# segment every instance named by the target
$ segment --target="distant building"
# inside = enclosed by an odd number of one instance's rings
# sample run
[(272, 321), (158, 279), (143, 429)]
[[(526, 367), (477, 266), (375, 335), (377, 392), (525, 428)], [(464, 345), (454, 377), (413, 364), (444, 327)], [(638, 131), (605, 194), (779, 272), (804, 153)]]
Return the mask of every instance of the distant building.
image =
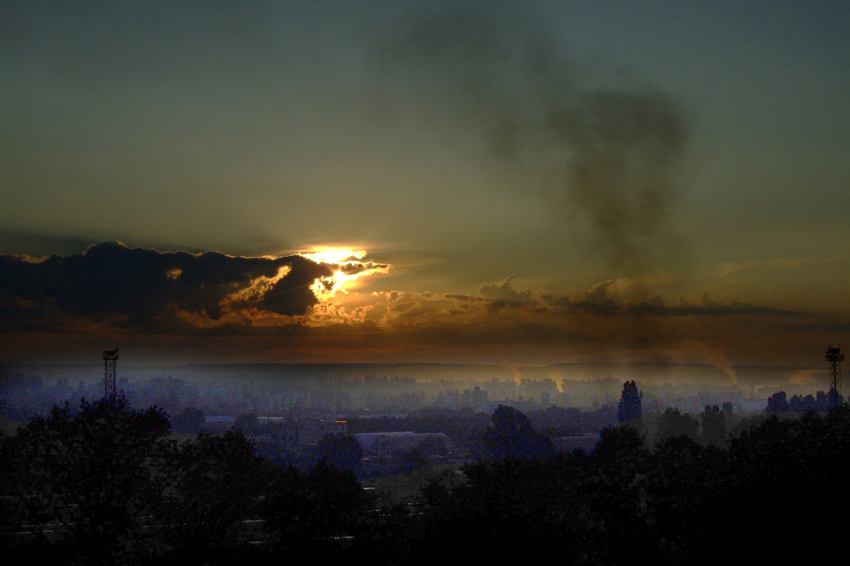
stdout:
[(477, 409), (481, 409), (486, 405), (488, 400), (487, 391), (483, 390), (479, 387), (475, 386), (471, 393), (471, 397), (470, 404), (473, 408)]
[(205, 415), (203, 424), (200, 429), (212, 434), (221, 434), (231, 429), (234, 425), (236, 420), (235, 417), (230, 416), (212, 415)]
[[(308, 418), (296, 420), (291, 420), (280, 417), (257, 417), (257, 423), (266, 424), (272, 423), (277, 424), (274, 434), (278, 438), (280, 443), (293, 449), (305, 446), (317, 446), (321, 438), (326, 435), (348, 434), (348, 423), (344, 420), (325, 420), (317, 418)], [(235, 425), (236, 419), (231, 416), (206, 416), (204, 420), (204, 429), (213, 433), (219, 433), (227, 431)]]
[(311, 446), (317, 446), (321, 438), (326, 435), (348, 435), (348, 423), (344, 420), (323, 420), (316, 418), (308, 418), (295, 421), (287, 421), (282, 424), (279, 430), (281, 437), (283, 443), (294, 447)]
[(445, 433), (386, 432), (385, 432), (380, 433), (356, 433), (352, 436), (358, 441), (365, 454), (370, 455), (389, 454), (395, 451), (408, 451), (414, 448), (429, 444), (434, 445), (442, 445), (447, 451), (450, 447), (450, 440)]
[(204, 425), (233, 425), (236, 419), (231, 416), (204, 416)]

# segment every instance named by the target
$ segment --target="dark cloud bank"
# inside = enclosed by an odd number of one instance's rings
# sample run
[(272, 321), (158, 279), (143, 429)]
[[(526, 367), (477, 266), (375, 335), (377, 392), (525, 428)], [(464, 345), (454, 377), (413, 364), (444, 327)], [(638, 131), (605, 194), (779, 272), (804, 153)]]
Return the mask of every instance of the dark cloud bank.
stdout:
[[(298, 322), (298, 315), (308, 315), (319, 300), (314, 291), (317, 282), (331, 286), (335, 269), (352, 273), (384, 264), (342, 265), (319, 263), (299, 255), (276, 257), (235, 257), (216, 252), (192, 253), (128, 247), (115, 241), (90, 246), (83, 254), (64, 256), (54, 255), (41, 258), (19, 255), (0, 255), (0, 328), (3, 332), (40, 331), (66, 331), (81, 325), (98, 323), (140, 332), (242, 334), (252, 327), (251, 334), (277, 333)], [(504, 310), (523, 309), (546, 326), (555, 322), (547, 317), (577, 314), (665, 317), (694, 315), (791, 314), (737, 303), (716, 303), (705, 293), (693, 304), (680, 299), (672, 306), (657, 296), (628, 301), (616, 290), (631, 283), (603, 281), (579, 296), (543, 294), (514, 289), (515, 276), (501, 282), (482, 285), (478, 296), (444, 295), (445, 304), (432, 304), (434, 297), (407, 293), (387, 305), (388, 311), (406, 320), (413, 316), (420, 331), (433, 324), (469, 329), (470, 319), (455, 320), (451, 312), (468, 313), (473, 305), (492, 316)], [(276, 316), (284, 318), (255, 327), (256, 319)], [(510, 320), (493, 319), (491, 323), (502, 329)]]
[(317, 279), (332, 275), (331, 267), (297, 255), (274, 258), (256, 257), (235, 257), (216, 252), (193, 254), (186, 252), (163, 252), (151, 249), (133, 248), (113, 242), (92, 245), (83, 254), (66, 256), (55, 255), (38, 259), (27, 256), (0, 256), (0, 320), (5, 331), (19, 330), (31, 326), (49, 325), (48, 329), (56, 330), (63, 316), (109, 321), (118, 326), (164, 328), (177, 324), (176, 314), (180, 312), (199, 315), (214, 320), (221, 318), (224, 305), (233, 304), (243, 308), (252, 307), (280, 315), (302, 315), (318, 301), (310, 287)]

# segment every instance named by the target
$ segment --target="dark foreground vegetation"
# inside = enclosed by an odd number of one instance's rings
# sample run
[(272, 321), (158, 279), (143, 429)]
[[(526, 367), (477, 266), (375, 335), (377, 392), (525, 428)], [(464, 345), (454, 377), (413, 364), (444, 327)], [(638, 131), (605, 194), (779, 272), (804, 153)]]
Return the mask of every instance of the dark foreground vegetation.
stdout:
[(825, 560), (841, 563), (847, 551), (841, 541), (849, 522), (844, 501), (846, 472), (850, 467), (850, 408), (843, 406), (824, 414), (812, 411), (795, 417), (770, 417), (715, 446), (682, 435), (646, 445), (638, 421), (606, 429), (594, 453), (552, 454), (544, 437), (533, 430), (521, 412), (501, 409), (483, 437), (485, 459), (464, 467), (467, 482), (450, 488), (434, 480), (415, 503), (393, 505), (370, 496), (349, 471), (340, 471), (321, 462), (310, 470), (276, 466), (256, 454), (250, 441), (239, 431), (218, 435), (201, 434), (180, 443), (169, 435), (169, 420), (160, 409), (132, 410), (121, 397), (113, 402), (84, 403), (74, 417), (66, 407), (34, 419), (0, 443), (3, 553), (6, 563), (101, 564), (280, 564), (284, 563), (413, 564), (488, 560), (492, 564), (714, 564), (751, 560), (780, 563)]

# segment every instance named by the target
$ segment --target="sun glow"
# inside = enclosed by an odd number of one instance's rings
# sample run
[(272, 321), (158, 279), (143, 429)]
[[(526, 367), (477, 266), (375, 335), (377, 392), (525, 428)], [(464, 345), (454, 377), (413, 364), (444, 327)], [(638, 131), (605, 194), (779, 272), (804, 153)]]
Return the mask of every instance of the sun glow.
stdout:
[(326, 301), (333, 297), (337, 291), (347, 294), (355, 281), (362, 276), (388, 272), (391, 267), (387, 264), (367, 262), (363, 260), (368, 253), (364, 250), (355, 250), (330, 248), (316, 251), (300, 253), (301, 256), (327, 266), (333, 271), (332, 275), (318, 278), (310, 288), (319, 300)]
[(368, 253), (364, 250), (355, 250), (345, 249), (329, 248), (311, 252), (304, 252), (297, 255), (310, 259), (318, 263), (331, 264), (336, 264), (344, 262), (359, 261), (363, 259)]

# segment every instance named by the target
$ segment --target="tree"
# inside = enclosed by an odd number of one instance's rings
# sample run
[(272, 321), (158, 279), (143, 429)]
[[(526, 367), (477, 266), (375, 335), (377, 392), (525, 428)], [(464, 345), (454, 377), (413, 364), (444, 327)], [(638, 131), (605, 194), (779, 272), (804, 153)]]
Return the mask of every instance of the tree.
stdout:
[(175, 446), (170, 458), (171, 470), (169, 486), (169, 497), (163, 514), (165, 524), (175, 525), (166, 534), (166, 539), (179, 551), (181, 563), (205, 562), (211, 558), (246, 541), (246, 520), (259, 518), (260, 514), (259, 502), (271, 471), (271, 464), (256, 455), (252, 443), (238, 429), (218, 436), (202, 432), (193, 440)]
[(631, 380), (624, 383), (620, 401), (618, 405), (618, 421), (621, 423), (641, 418), (642, 414), (642, 408), (641, 404), (642, 394), (637, 389), (635, 381)]
[(589, 548), (597, 555), (589, 562), (599, 564), (622, 564), (648, 562), (635, 559), (640, 556), (649, 543), (649, 525), (641, 505), (641, 485), (651, 453), (645, 447), (643, 438), (635, 426), (628, 425), (618, 425), (604, 428), (600, 433), (600, 439), (590, 459), (593, 465), (591, 477), (578, 489), (588, 498), (589, 511), (600, 528), (589, 529)]
[(551, 454), (552, 448), (550, 439), (538, 433), (532, 428), (526, 415), (512, 407), (499, 405), (491, 416), (492, 426), (486, 430), (483, 439), (484, 449), (490, 458), (498, 460), (510, 457), (525, 459), (544, 457)]
[(256, 414), (250, 413), (246, 413), (238, 416), (235, 420), (232, 429), (237, 431), (241, 430), (246, 435), (256, 435), (260, 427)]
[(706, 405), (704, 411), (701, 415), (702, 429), (701, 439), (703, 444), (708, 445), (720, 446), (726, 440), (726, 431), (725, 412), (722, 412), (717, 405), (712, 406)]
[(774, 413), (781, 412), (786, 412), (789, 410), (789, 406), (786, 393), (784, 391), (780, 391), (775, 393), (768, 398), (768, 402), (766, 410), (768, 412)]
[(449, 451), (445, 438), (430, 436), (420, 441), (417, 447), (427, 455), (432, 456), (445, 456)]
[(687, 436), (692, 440), (696, 440), (698, 434), (699, 424), (697, 420), (687, 414), (683, 414), (677, 409), (668, 407), (658, 418), (658, 440), (659, 442), (664, 440), (681, 436)]
[(172, 429), (174, 433), (196, 434), (200, 431), (205, 421), (205, 415), (203, 411), (199, 409), (191, 407), (186, 407), (181, 414), (172, 418)]
[(395, 455), (397, 462), (397, 471), (400, 473), (409, 473), (418, 470), (427, 468), (429, 464), (428, 458), (424, 451), (418, 447), (414, 447), (407, 450), (400, 450)]
[(842, 406), (844, 402), (842, 397), (836, 389), (830, 389), (827, 394), (828, 402), (828, 407), (830, 411), (838, 408)]
[(645, 445), (640, 433), (632, 427), (628, 426), (611, 426), (603, 429), (600, 433), (600, 439), (594, 450), (594, 454), (599, 458), (606, 460), (635, 458), (644, 454), (645, 450)]
[(347, 470), (356, 474), (360, 468), (363, 455), (363, 450), (359, 443), (353, 436), (340, 434), (332, 435), (328, 434), (323, 436), (318, 443), (316, 451), (317, 462), (323, 462), (327, 466), (333, 467), (339, 470)]
[(357, 521), (371, 504), (354, 475), (348, 471), (342, 471), (320, 463), (305, 474), (293, 467), (275, 471), (267, 488), (263, 515), (277, 551), (290, 561), (308, 559), (322, 563), (331, 561), (327, 553), (337, 548), (335, 541), (352, 534)]
[(44, 543), (47, 530), (53, 530), (62, 553), (65, 563), (116, 563), (129, 552), (138, 556), (152, 551), (150, 519), (162, 499), (163, 485), (157, 480), (162, 471), (169, 424), (166, 415), (156, 406), (141, 412), (128, 409), (125, 396), (119, 395), (111, 400), (81, 401), (79, 414), (72, 418), (68, 404), (64, 408), (54, 407), (48, 417), (35, 417), (14, 436), (2, 440), (2, 490), (13, 502), (7, 521), (14, 525), (27, 525), (37, 537), (34, 548), (47, 549)]

